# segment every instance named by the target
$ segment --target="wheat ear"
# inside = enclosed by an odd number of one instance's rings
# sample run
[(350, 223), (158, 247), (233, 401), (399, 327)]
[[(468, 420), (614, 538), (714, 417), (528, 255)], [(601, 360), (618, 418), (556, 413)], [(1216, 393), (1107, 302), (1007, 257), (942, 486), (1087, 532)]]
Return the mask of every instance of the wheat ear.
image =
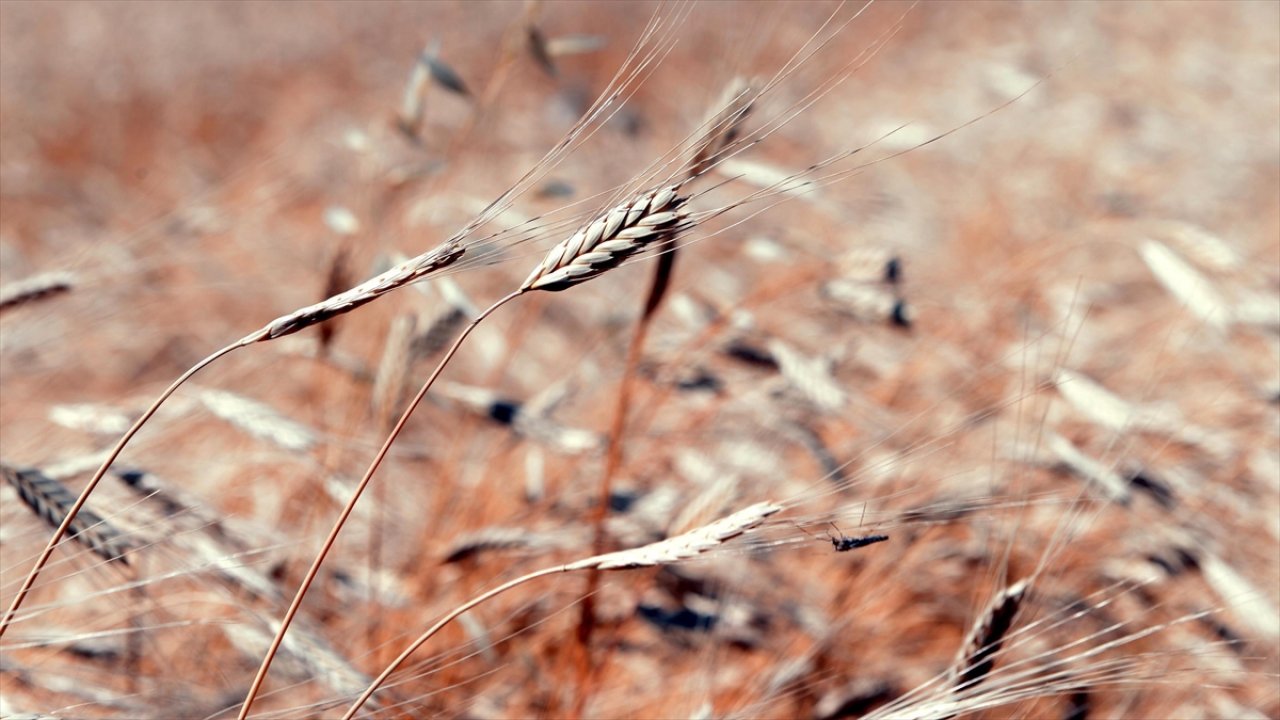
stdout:
[[(622, 441), (630, 408), (634, 374), (653, 318), (669, 287), (677, 254), (675, 243), (676, 233), (668, 232), (656, 243), (655, 251), (659, 256), (655, 263), (650, 287), (628, 348), (610, 430), (606, 456), (599, 492), (600, 499), (592, 519), (594, 530), (593, 550), (598, 553), (604, 550), (605, 530), (613, 479), (622, 463)], [(751, 109), (755, 97), (751, 87), (739, 78), (734, 80), (727, 89), (716, 111), (705, 124), (684, 174), (685, 182), (692, 181), (704, 174), (736, 141), (743, 121)], [(571, 715), (580, 716), (596, 676), (590, 658), (589, 646), (595, 623), (594, 595), (599, 582), (599, 570), (588, 573), (584, 600), (581, 605), (577, 637), (583, 649), (579, 669), (580, 687)]]
[(596, 555), (570, 563), (547, 568), (527, 574), (496, 587), (458, 606), (420, 636), (387, 667), (381, 673), (343, 715), (343, 720), (349, 720), (386, 680), (422, 645), (447, 624), (466, 611), (508, 590), (535, 579), (554, 574), (593, 569), (606, 570), (621, 570), (672, 564), (702, 555), (759, 525), (767, 518), (783, 509), (781, 505), (767, 501), (758, 503), (704, 526), (675, 537), (633, 549)]
[(464, 328), (431, 374), (405, 409), (352, 493), (309, 568), (281, 622), (274, 638), (246, 695), (238, 716), (239, 720), (245, 719), (267, 675), (273, 658), (280, 648), (287, 632), (301, 605), (302, 601), (318, 573), (323, 562), (335, 543), (338, 535), (353, 511), (358, 500), (368, 486), (373, 476), (413, 412), (425, 396), (431, 386), (461, 346), (463, 342), (479, 323), (508, 301), (520, 295), (524, 291), (516, 291), (499, 300), (481, 313)]
[(254, 343), (276, 339), (352, 310), (398, 288), (413, 282), (456, 262), (465, 253), (458, 238), (453, 238), (434, 249), (406, 261), (344, 292), (276, 319), (238, 341), (219, 349), (191, 367), (169, 385), (121, 437), (72, 505), (38, 557), (0, 623), (0, 639), (5, 634), (14, 616), (56, 547), (71, 526), (84, 504), (126, 445), (177, 389), (198, 372), (220, 358), (238, 349)]
[(968, 635), (958, 657), (954, 690), (959, 691), (978, 686), (994, 667), (996, 655), (999, 651), (1014, 621), (1029, 588), (1029, 581), (1022, 580), (1007, 587), (994, 598), (978, 623)]
[[(24, 503), (37, 515), (53, 526), (61, 524), (69, 507), (74, 504), (75, 495), (58, 481), (33, 468), (18, 468), (0, 461), (0, 472), (6, 481), (13, 486)], [(84, 545), (96, 554), (109, 561), (119, 561), (127, 565), (128, 561), (125, 553), (134, 546), (120, 530), (112, 526), (95, 513), (86, 510), (80, 513), (70, 527), (71, 539)]]

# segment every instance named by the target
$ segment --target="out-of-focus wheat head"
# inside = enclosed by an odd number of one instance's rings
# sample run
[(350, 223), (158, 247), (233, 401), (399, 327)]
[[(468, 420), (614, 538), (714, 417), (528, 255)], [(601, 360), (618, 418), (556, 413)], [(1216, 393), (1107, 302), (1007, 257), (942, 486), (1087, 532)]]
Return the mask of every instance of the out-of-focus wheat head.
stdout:
[[(337, 717), (414, 637), (469, 599), (530, 572), (590, 557), (607, 434), (652, 256), (678, 246), (680, 259), (640, 355), (604, 529), (606, 558), (635, 569), (601, 576), (589, 649), (576, 636), (585, 582), (569, 573), (511, 589), (451, 622), (391, 676), (363, 714), (585, 717), (1280, 717), (1280, 525), (1280, 137), (1280, 10), (1274, 4), (712, 4), (0, 4), (0, 604), (7, 605), (67, 504), (159, 389), (213, 349), (264, 326), (273, 337), (211, 367), (162, 407), (107, 474), (0, 643), (0, 716), (213, 717), (239, 704), (300, 576), (405, 399), (476, 310), (520, 287), (533, 291), (478, 326), (398, 440), (319, 575), (254, 707), (254, 717)], [(730, 542), (680, 548), (689, 532), (770, 498), (776, 504)], [(555, 148), (622, 67), (622, 89), (563, 153)], [(889, 540), (837, 553), (823, 532)], [(917, 146), (1018, 96), (1017, 102), (938, 142)], [(580, 699), (581, 659), (599, 668)], [(662, 30), (629, 59), (646, 26)]]

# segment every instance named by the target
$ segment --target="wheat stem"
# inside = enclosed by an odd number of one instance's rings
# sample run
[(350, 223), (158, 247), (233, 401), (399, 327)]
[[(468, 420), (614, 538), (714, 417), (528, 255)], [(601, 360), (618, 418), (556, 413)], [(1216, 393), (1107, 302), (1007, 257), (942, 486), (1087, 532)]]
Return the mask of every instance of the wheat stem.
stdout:
[(137, 432), (158, 410), (165, 400), (169, 397), (184, 383), (202, 369), (231, 352), (261, 339), (261, 331), (216, 351), (191, 367), (166, 388), (161, 394), (124, 434), (112, 449), (104, 461), (67, 511), (27, 576), (0, 623), (0, 638), (6, 632), (23, 601), (30, 591), (39, 574), (47, 563), (55, 548), (67, 533), (90, 495), (105, 475), (110, 466)]
[(453, 263), (466, 252), (455, 237), (433, 249), (408, 260), (346, 291), (278, 318), (242, 339), (215, 352), (188, 369), (164, 391), (118, 441), (70, 509), (38, 558), (0, 623), (0, 639), (4, 634), (40, 572), (47, 563), (54, 549), (74, 521), (88, 497), (130, 440), (176, 390), (199, 371), (230, 352), (256, 342), (273, 340), (296, 332), (352, 310), (398, 288), (421, 279)]
[(768, 517), (782, 510), (782, 506), (765, 500), (704, 526), (678, 536), (633, 549), (595, 555), (574, 562), (542, 569), (514, 579), (483, 593), (451, 611), (415, 640), (389, 665), (382, 671), (348, 709), (342, 720), (350, 720), (386, 680), (422, 645), (450, 622), (468, 610), (506, 591), (525, 583), (545, 576), (581, 570), (621, 570), (670, 564), (701, 555), (754, 527), (758, 526)]
[(286, 633), (315, 577), (362, 494), (408, 420), (427, 392), (471, 332), (482, 321), (504, 304), (525, 292), (521, 289), (508, 294), (483, 311), (465, 327), (404, 411), (369, 466), (344, 507), (301, 583), (282, 621), (245, 698), (238, 716), (239, 720), (245, 720), (264, 681), (273, 659), (280, 647)]

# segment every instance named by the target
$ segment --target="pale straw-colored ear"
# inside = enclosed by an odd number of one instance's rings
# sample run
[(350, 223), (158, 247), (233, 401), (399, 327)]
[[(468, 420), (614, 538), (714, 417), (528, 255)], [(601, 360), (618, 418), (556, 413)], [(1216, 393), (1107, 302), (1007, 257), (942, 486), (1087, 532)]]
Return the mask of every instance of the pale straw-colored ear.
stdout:
[(681, 187), (678, 183), (647, 192), (600, 215), (570, 237), (553, 247), (521, 286), (521, 290), (538, 290), (559, 291), (594, 278), (615, 267), (661, 238), (668, 237), (687, 229), (687, 215), (684, 206), (687, 197), (681, 194)]

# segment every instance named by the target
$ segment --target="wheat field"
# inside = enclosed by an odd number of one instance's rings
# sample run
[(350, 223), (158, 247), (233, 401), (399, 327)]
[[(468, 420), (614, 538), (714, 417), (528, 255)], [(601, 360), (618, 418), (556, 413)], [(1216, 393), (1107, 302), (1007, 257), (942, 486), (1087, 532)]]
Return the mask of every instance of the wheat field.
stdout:
[[(12, 2), (0, 3), (0, 604), (0, 717), (225, 718), (1280, 718), (1280, 3), (754, 3)], [(194, 366), (201, 368), (156, 407), (164, 389)], [(60, 523), (69, 535), (40, 557)]]

